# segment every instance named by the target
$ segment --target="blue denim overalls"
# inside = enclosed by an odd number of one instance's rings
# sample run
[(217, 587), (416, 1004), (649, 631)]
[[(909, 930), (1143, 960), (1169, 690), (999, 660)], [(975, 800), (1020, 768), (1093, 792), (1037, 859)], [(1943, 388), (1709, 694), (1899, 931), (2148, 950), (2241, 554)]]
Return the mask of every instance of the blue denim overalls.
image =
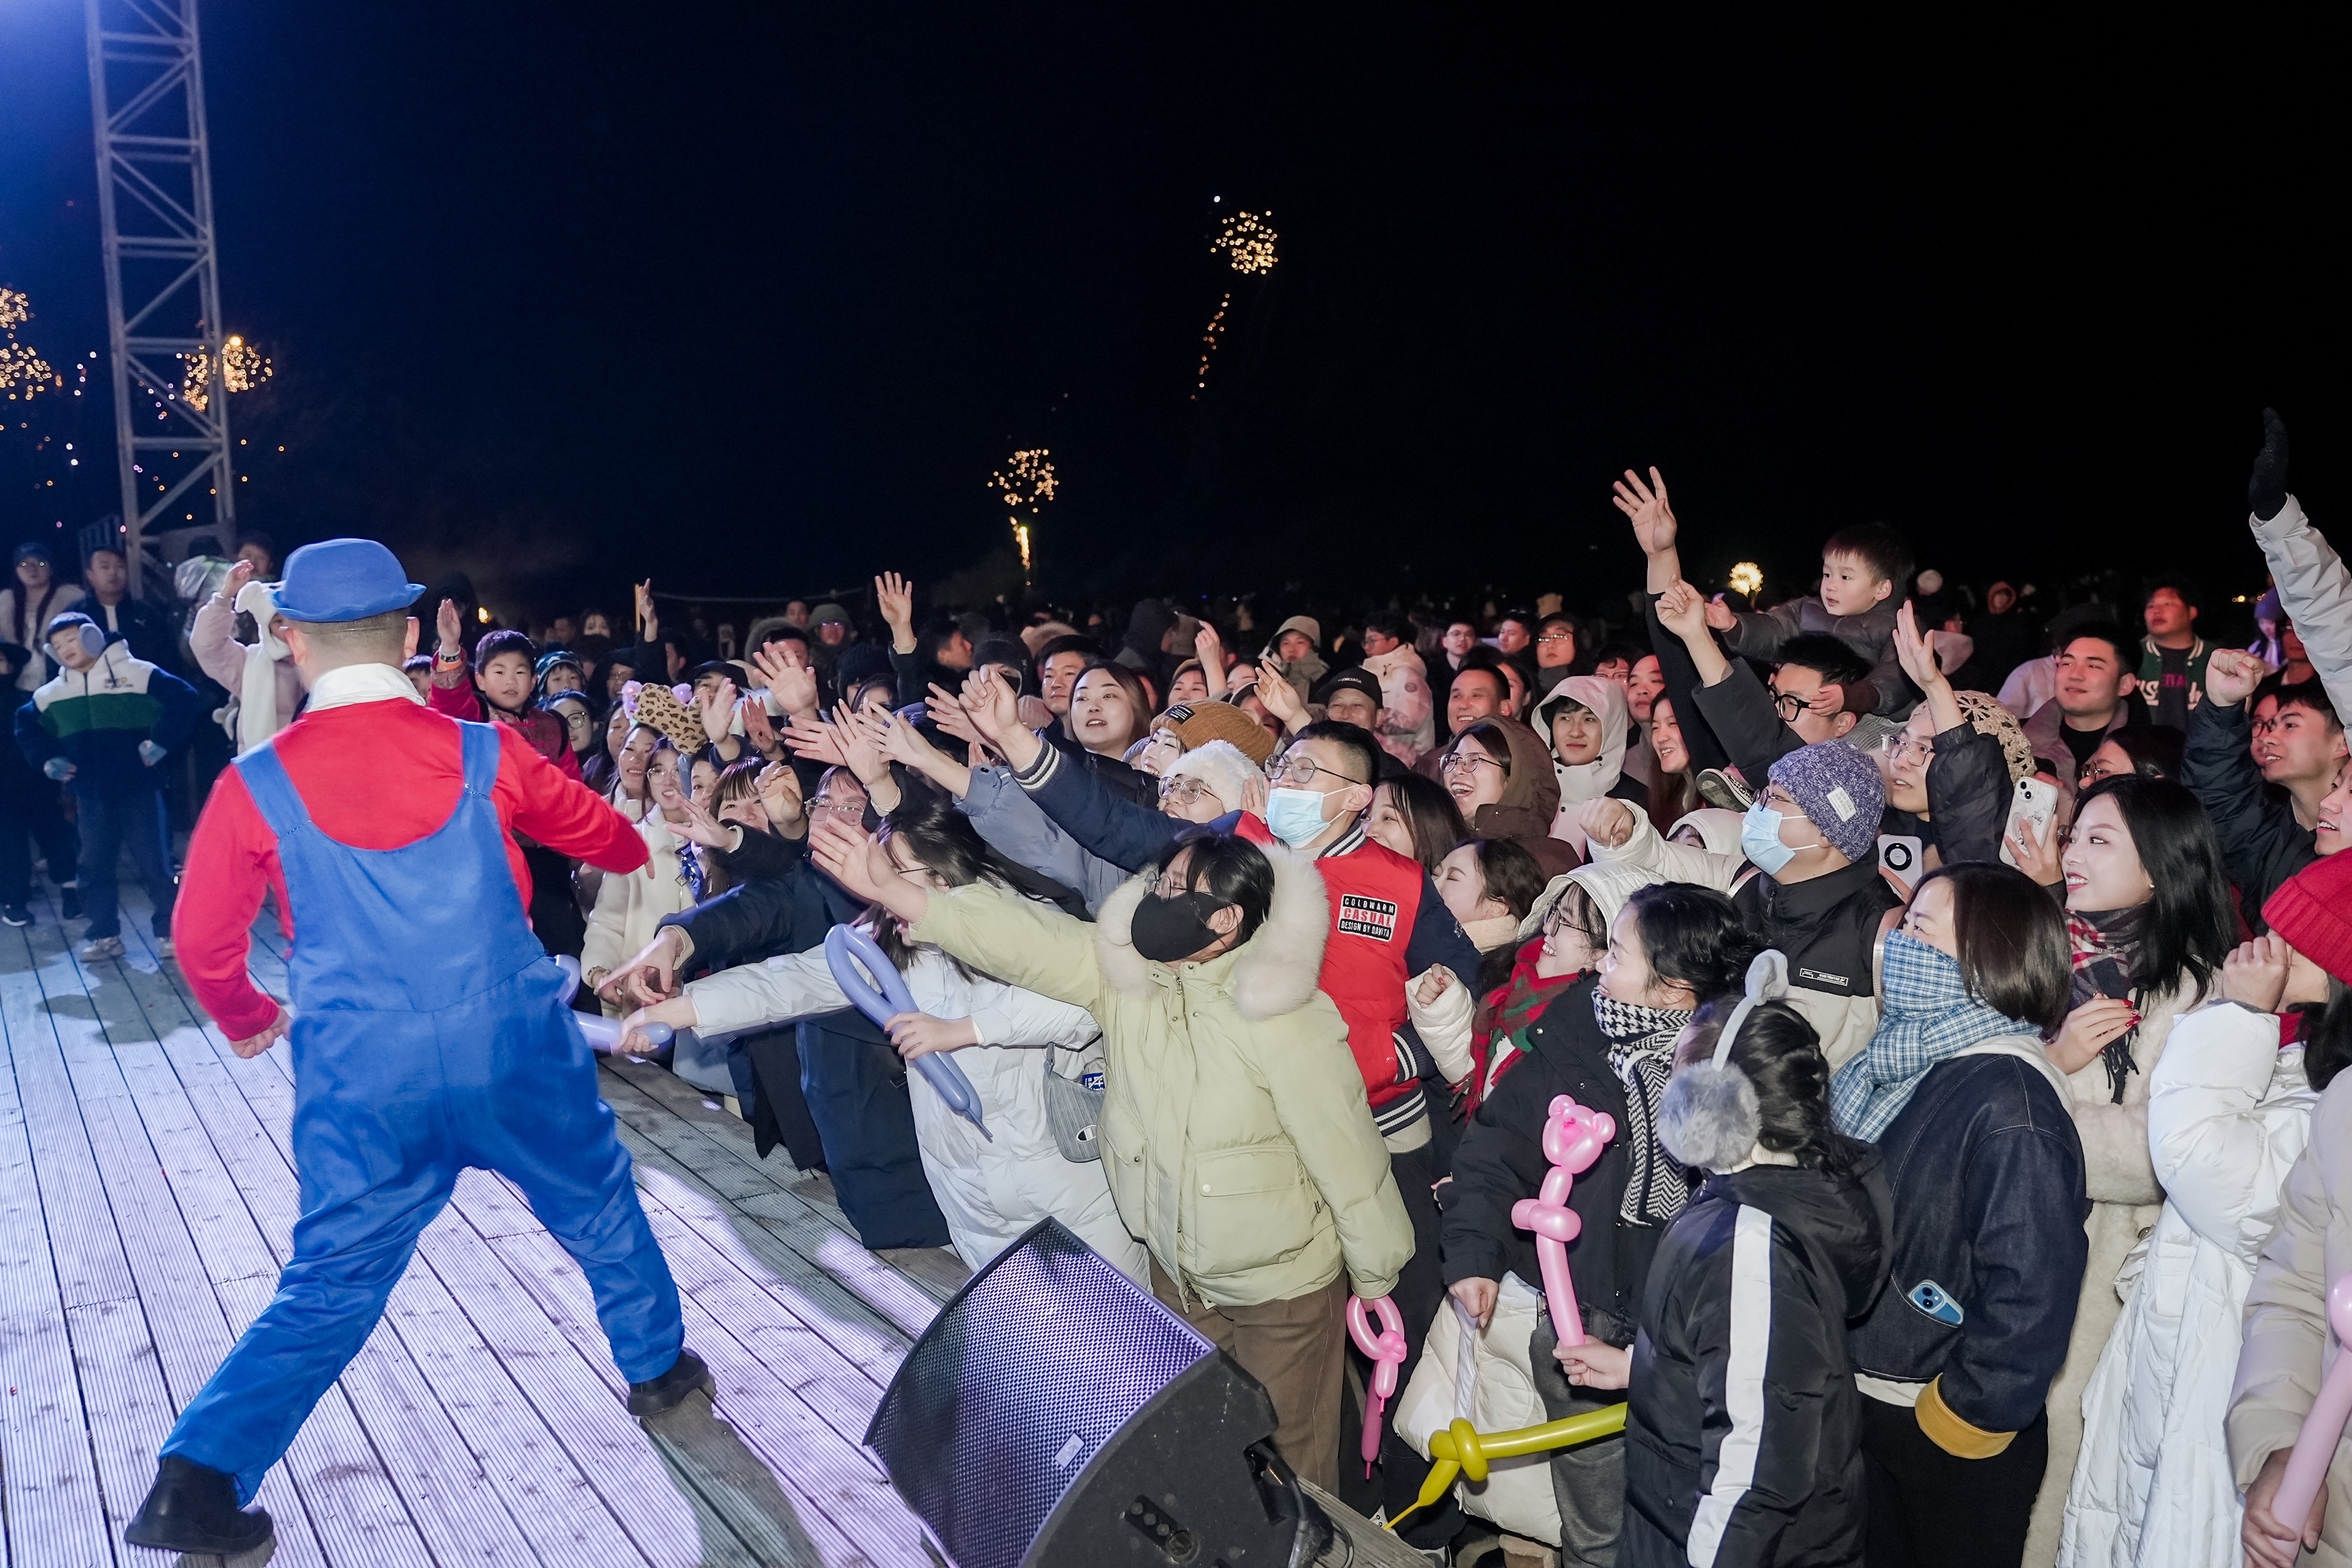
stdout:
[(671, 1368), (683, 1344), (678, 1293), (632, 1186), (630, 1160), (598, 1095), (594, 1058), (560, 999), (565, 978), (527, 926), (492, 796), (501, 745), (493, 727), (462, 723), (465, 786), (446, 824), (401, 849), (371, 852), (338, 843), (315, 826), (270, 743), (237, 760), (241, 778), (277, 839), (297, 936), (289, 968), (296, 1013), (289, 1038), (297, 1085), (292, 1129), (302, 1205), (277, 1294), (182, 1415), (162, 1450), (233, 1475), (246, 1502), (374, 1327), (423, 1228), (442, 1210), (463, 1167), (488, 1167), (511, 1179), (584, 1270), (617, 1365), (629, 1382), (652, 1380)]

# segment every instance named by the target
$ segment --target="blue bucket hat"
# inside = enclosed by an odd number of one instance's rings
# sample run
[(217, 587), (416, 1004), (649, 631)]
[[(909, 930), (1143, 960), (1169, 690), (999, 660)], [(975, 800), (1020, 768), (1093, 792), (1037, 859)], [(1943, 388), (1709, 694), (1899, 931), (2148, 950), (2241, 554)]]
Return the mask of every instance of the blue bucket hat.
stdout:
[(375, 541), (346, 538), (327, 541), (300, 547), (289, 556), (277, 598), (278, 613), (297, 623), (326, 623), (359, 620), (408, 606), (425, 592), (424, 584), (409, 581), (393, 552)]

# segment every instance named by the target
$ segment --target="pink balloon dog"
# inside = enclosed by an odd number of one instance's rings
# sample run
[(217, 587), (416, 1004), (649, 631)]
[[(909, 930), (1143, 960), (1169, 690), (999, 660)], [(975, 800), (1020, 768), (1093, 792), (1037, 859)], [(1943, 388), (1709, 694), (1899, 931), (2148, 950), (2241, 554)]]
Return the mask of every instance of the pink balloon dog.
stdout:
[(1591, 1168), (1617, 1131), (1613, 1117), (1579, 1105), (1563, 1094), (1552, 1100), (1541, 1142), (1552, 1168), (1543, 1179), (1538, 1198), (1518, 1200), (1511, 1209), (1513, 1225), (1534, 1232), (1548, 1304), (1560, 1347), (1585, 1344), (1587, 1338), (1572, 1287), (1566, 1247), (1580, 1232), (1580, 1217), (1568, 1206), (1574, 1176)]
[[(1386, 1401), (1395, 1394), (1407, 1349), (1401, 1313), (1390, 1297), (1382, 1296), (1368, 1305), (1361, 1297), (1351, 1296), (1345, 1314), (1349, 1331), (1357, 1346), (1376, 1363), (1367, 1401), (1360, 1447), (1368, 1479), (1381, 1446), (1382, 1416)], [(1369, 1319), (1375, 1312), (1381, 1322), (1381, 1331), (1375, 1336)]]
[(2302, 1426), (2272, 1506), (2273, 1517), (2290, 1527), (2299, 1539), (2352, 1413), (2352, 1272), (2336, 1279), (2328, 1293), (2328, 1319), (2338, 1342), (2338, 1352)]

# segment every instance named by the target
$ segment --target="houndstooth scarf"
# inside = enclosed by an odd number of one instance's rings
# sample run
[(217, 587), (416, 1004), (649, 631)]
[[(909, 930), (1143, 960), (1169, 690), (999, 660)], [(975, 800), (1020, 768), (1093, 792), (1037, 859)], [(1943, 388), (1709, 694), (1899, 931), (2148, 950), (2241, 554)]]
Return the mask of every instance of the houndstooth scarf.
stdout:
[(1653, 1008), (1620, 1002), (1595, 986), (1592, 994), (1596, 1023), (1608, 1042), (1608, 1065), (1622, 1084), (1630, 1126), (1625, 1142), (1633, 1166), (1621, 1203), (1620, 1218), (1630, 1223), (1662, 1225), (1672, 1221), (1683, 1209), (1692, 1187), (1679, 1163), (1659, 1152), (1655, 1134), (1656, 1109), (1673, 1073), (1673, 1049), (1676, 1038), (1694, 1016), (1691, 1010)]
[[(2067, 925), (2073, 968), (2069, 1010), (2102, 997), (2134, 999), (2133, 972), (2138, 967), (2148, 905), (2117, 910), (2069, 912)], [(2101, 1055), (2107, 1074), (2113, 1104), (2123, 1104), (2127, 1076), (2139, 1070), (2133, 1051), (2138, 1023), (2103, 1047)]]

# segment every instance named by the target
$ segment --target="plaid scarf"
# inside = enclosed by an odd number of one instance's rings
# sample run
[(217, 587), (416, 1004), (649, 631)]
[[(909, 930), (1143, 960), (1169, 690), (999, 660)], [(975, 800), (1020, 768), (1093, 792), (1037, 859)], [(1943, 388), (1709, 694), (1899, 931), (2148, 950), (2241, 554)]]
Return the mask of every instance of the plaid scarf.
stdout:
[[(2139, 905), (2117, 910), (2070, 913), (2066, 922), (2073, 965), (2070, 1009), (2104, 996), (2131, 1000), (2148, 905)], [(2113, 1104), (2123, 1104), (2126, 1077), (2139, 1070), (2132, 1052), (2137, 1024), (2102, 1048), (2102, 1059), (2108, 1076)]]
[(1897, 930), (1888, 935), (1884, 947), (1881, 1022), (1867, 1047), (1835, 1073), (1831, 1093), (1833, 1120), (1841, 1131), (1865, 1142), (1876, 1142), (1906, 1105), (1927, 1073), (1937, 1064), (1986, 1039), (2039, 1032), (2008, 1018), (1969, 994), (1957, 958)]
[(1608, 1065), (1623, 1086), (1630, 1129), (1624, 1142), (1633, 1164), (1621, 1204), (1620, 1219), (1635, 1224), (1666, 1224), (1681, 1212), (1693, 1188), (1681, 1164), (1658, 1152), (1655, 1131), (1657, 1107), (1673, 1073), (1673, 1049), (1675, 1038), (1694, 1016), (1690, 1010), (1652, 1008), (1618, 1001), (1596, 985), (1592, 996), (1596, 1023), (1608, 1042)]

